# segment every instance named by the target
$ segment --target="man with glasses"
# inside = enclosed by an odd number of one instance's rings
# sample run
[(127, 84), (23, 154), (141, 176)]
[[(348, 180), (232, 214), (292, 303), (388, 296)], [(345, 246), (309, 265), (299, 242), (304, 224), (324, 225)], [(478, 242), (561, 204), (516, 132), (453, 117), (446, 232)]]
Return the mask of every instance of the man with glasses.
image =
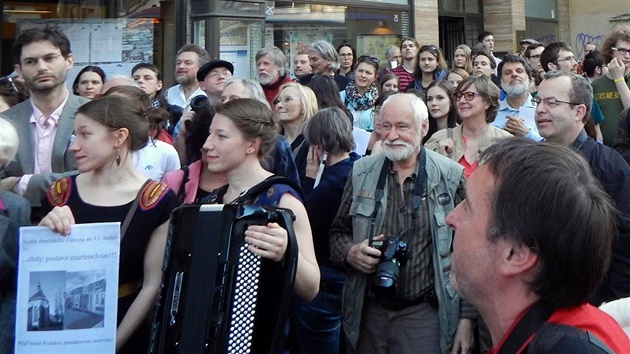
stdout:
[(43, 29), (29, 29), (19, 33), (14, 45), (13, 54), (17, 72), (22, 75), (25, 83), (31, 94), (31, 98), (2, 113), (15, 125), (20, 137), (18, 152), (14, 161), (9, 164), (3, 172), (0, 188), (14, 192), (25, 197), (35, 209), (32, 215), (35, 219), (39, 217), (38, 210), (41, 205), (41, 200), (49, 186), (64, 173), (77, 169), (74, 155), (68, 151), (72, 138), (75, 112), (87, 99), (73, 95), (66, 87), (67, 74), (73, 66), (74, 59), (67, 36), (59, 30), (47, 27)]
[(233, 64), (224, 60), (213, 60), (203, 65), (197, 73), (197, 77), (200, 89), (206, 93), (209, 103), (213, 106), (217, 105), (221, 103), (221, 97), (225, 84), (232, 76), (234, 72), (234, 68)]
[(528, 46), (525, 52), (525, 58), (527, 63), (531, 69), (534, 87), (534, 91), (543, 79), (545, 70), (543, 68), (540, 61), (541, 55), (545, 48), (544, 44), (540, 43), (536, 43)]
[[(557, 70), (574, 73), (578, 73), (578, 64), (570, 46), (564, 42), (555, 42), (546, 46), (541, 55), (540, 61), (543, 68), (546, 72)], [(596, 137), (598, 141), (602, 142), (602, 134), (600, 129), (600, 125), (605, 119), (599, 106), (594, 97), (591, 107), (593, 107), (589, 110), (594, 126), (594, 137)]]
[(613, 146), (616, 135), (622, 139), (626, 139), (630, 138), (627, 133), (627, 121), (622, 128), (626, 130), (626, 134), (622, 131), (619, 135), (616, 130), (620, 127), (620, 113), (625, 109), (630, 107), (630, 26), (626, 25), (616, 28), (607, 34), (602, 46), (602, 53), (604, 61), (607, 65), (608, 69), (608, 73), (592, 82), (593, 91), (595, 99), (598, 103), (606, 119), (601, 125), (604, 143), (609, 146)]
[(593, 104), (591, 87), (586, 79), (576, 74), (559, 70), (546, 72), (545, 80), (540, 84), (538, 94), (534, 99), (537, 104), (536, 111), (536, 124), (540, 134), (546, 141), (563, 145), (579, 151), (587, 161), (593, 173), (613, 201), (617, 211), (617, 234), (613, 243), (611, 263), (606, 276), (589, 302), (597, 307), (603, 302), (630, 296), (630, 167), (617, 152), (607, 146), (598, 143), (588, 136), (583, 128)]

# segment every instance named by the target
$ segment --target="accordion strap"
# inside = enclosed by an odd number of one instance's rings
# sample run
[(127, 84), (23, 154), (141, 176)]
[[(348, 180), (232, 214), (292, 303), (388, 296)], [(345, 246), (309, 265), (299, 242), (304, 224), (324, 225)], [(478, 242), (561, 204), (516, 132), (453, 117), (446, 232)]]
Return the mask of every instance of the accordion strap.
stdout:
[(271, 187), (276, 184), (283, 184), (287, 185), (295, 190), (299, 194), (302, 201), (304, 200), (304, 198), (301, 187), (291, 180), (286, 177), (279, 175), (272, 175), (259, 183), (251, 187), (244, 192), (236, 199), (231, 203), (235, 204), (240, 203), (245, 203), (249, 200), (268, 190)]

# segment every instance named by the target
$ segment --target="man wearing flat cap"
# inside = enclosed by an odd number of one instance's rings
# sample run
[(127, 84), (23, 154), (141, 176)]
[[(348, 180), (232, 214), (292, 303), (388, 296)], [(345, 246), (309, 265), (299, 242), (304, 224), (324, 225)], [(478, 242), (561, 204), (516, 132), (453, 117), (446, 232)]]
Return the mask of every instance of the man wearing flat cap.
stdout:
[(234, 72), (234, 67), (232, 63), (224, 60), (213, 60), (203, 65), (197, 72), (197, 79), (199, 82), (200, 89), (205, 92), (211, 105), (214, 106), (221, 103), (221, 97), (226, 81), (230, 79)]

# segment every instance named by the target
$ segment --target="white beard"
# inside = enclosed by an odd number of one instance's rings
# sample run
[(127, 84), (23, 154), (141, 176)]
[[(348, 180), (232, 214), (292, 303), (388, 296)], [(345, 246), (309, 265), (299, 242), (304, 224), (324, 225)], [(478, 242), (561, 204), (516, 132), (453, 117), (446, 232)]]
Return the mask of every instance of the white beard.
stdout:
[(405, 146), (402, 148), (399, 147), (395, 148), (389, 147), (393, 142), (384, 139), (382, 146), (383, 151), (385, 155), (389, 160), (394, 161), (398, 161), (403, 160), (409, 157), (416, 152), (418, 146), (413, 146), (413, 145), (405, 142), (399, 141), (395, 143), (398, 145), (403, 144)]
[(503, 84), (501, 85), (507, 97), (518, 97), (523, 96), (527, 94), (529, 90), (530, 81), (526, 79), (526, 81), (522, 83), (515, 86), (512, 86), (508, 84)]

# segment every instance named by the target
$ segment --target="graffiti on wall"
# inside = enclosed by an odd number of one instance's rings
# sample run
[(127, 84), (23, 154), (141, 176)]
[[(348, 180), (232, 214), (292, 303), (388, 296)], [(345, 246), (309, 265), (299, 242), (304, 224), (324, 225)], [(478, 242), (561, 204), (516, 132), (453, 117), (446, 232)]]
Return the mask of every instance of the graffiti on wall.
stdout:
[(584, 33), (579, 33), (575, 39), (575, 45), (573, 48), (575, 56), (579, 58), (583, 57), (584, 48), (585, 44), (589, 42), (597, 43), (598, 48), (601, 48), (601, 44), (604, 38), (604, 35), (592, 35)]

